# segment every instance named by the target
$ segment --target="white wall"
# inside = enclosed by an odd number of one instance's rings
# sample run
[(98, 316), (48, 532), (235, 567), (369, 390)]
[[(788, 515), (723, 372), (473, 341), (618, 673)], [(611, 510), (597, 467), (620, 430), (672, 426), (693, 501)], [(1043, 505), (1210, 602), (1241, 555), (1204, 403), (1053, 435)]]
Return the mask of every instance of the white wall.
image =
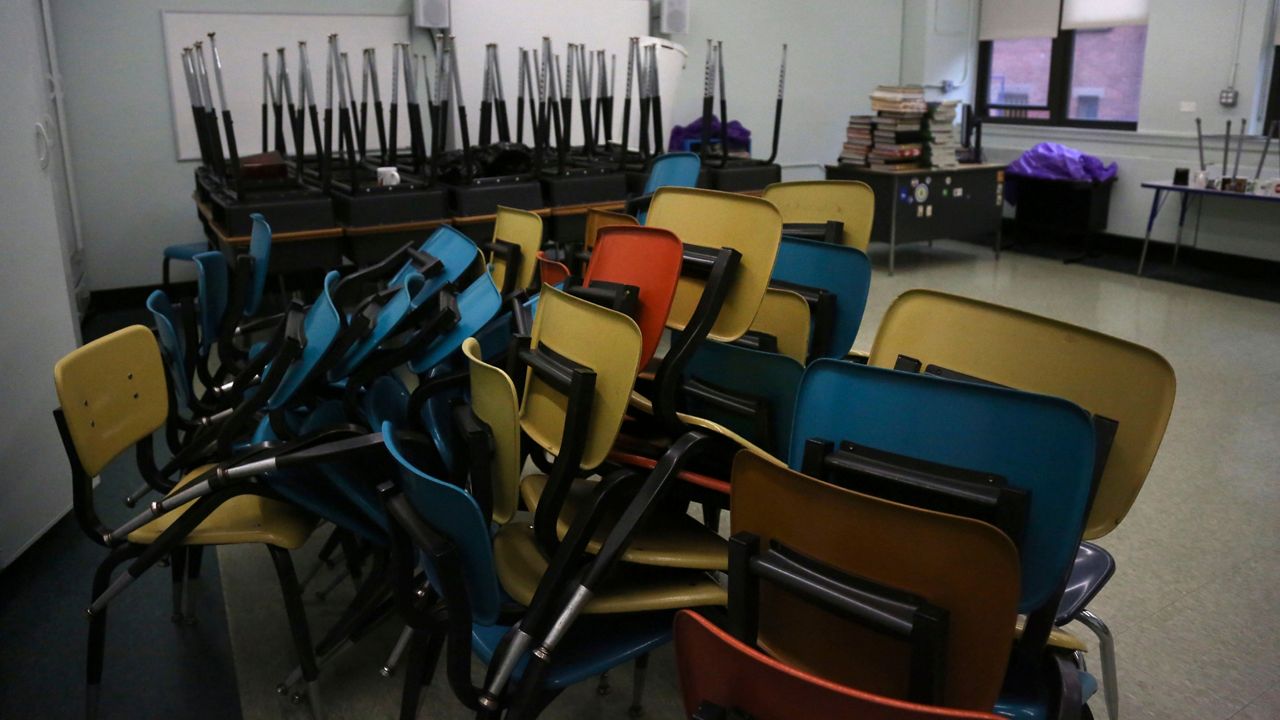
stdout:
[(4, 282), (0, 284), (0, 337), (4, 338), (0, 359), (6, 385), (0, 407), (0, 463), (5, 475), (0, 482), (0, 569), (71, 507), (70, 474), (51, 412), (57, 406), (52, 377), (53, 363), (77, 344), (50, 172), (40, 167), (34, 128), (37, 122), (50, 122), (42, 55), (43, 26), (39, 19), (39, 0), (8, 0), (0, 4), (0, 97), (5, 98), (4, 121), (0, 126), (0, 200), (4, 209), (4, 222), (0, 224), (0, 252), (4, 258)]
[(833, 162), (839, 151), (850, 114), (870, 112), (869, 95), (877, 84), (894, 81), (898, 76), (901, 29), (901, 3), (896, 0), (812, 0), (805, 2), (780, 2), (776, 0), (690, 0), (690, 33), (673, 37), (691, 53), (674, 109), (664, 109), (664, 128), (686, 124), (701, 115), (706, 38), (723, 39), (729, 116), (752, 130), (753, 155), (767, 158), (771, 143), (781, 44), (789, 43), (787, 80), (779, 156), (786, 178), (821, 177), (821, 164)]
[[(1138, 129), (1134, 132), (988, 124), (984, 129), (984, 147), (992, 160), (1011, 161), (1040, 141), (1058, 142), (1119, 164), (1119, 177), (1112, 194), (1108, 232), (1139, 237), (1143, 236), (1153, 193), (1140, 187), (1143, 180), (1171, 180), (1175, 168), (1197, 164), (1194, 117), (1202, 117), (1206, 131), (1221, 133), (1226, 119), (1233, 119), (1233, 132), (1242, 116), (1253, 117), (1251, 132), (1260, 132), (1267, 73), (1276, 0), (1245, 0), (1244, 32), (1237, 57), (1239, 65), (1235, 86), (1241, 94), (1237, 108), (1226, 110), (1217, 104), (1218, 91), (1227, 83), (1231, 67), (1239, 5), (1235, 0), (1151, 0)], [(1212, 200), (1205, 203), (1199, 241), (1202, 248), (1280, 261), (1280, 208), (1252, 203)], [(976, 0), (905, 0), (906, 25), (917, 32), (904, 40), (904, 81), (936, 82), (967, 61), (976, 73), (976, 24), (967, 44), (935, 33), (932, 21), (940, 4), (977, 5)], [(1153, 229), (1153, 240), (1173, 242), (1177, 215), (1169, 205)], [(1263, 142), (1247, 139), (1241, 167), (1255, 170)], [(1196, 112), (1180, 112), (1181, 101), (1196, 102)], [(971, 99), (975, 82), (962, 89), (964, 99)], [(1207, 150), (1205, 155), (1221, 157), (1221, 145), (1214, 154)], [(1276, 168), (1274, 154), (1266, 167)]]

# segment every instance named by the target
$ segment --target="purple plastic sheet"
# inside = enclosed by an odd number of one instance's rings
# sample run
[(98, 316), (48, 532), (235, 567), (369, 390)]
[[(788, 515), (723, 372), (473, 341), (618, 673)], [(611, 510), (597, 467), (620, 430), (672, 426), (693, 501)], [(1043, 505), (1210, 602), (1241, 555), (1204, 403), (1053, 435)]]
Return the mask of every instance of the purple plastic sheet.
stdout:
[(1011, 177), (1005, 192), (1008, 202), (1016, 205), (1017, 189), (1017, 177), (1035, 179), (1100, 183), (1113, 181), (1117, 174), (1117, 163), (1106, 165), (1099, 159), (1075, 149), (1057, 143), (1042, 142), (1023, 153), (1017, 160), (1007, 166), (1007, 173)]
[[(702, 119), (700, 117), (685, 126), (673, 126), (669, 138), (668, 151), (679, 151), (684, 150), (686, 141), (701, 142)], [(727, 125), (729, 150), (746, 150), (750, 148), (751, 131), (736, 120), (731, 120)], [(720, 143), (721, 124), (718, 118), (713, 115), (710, 122), (711, 133), (710, 138), (713, 143)]]

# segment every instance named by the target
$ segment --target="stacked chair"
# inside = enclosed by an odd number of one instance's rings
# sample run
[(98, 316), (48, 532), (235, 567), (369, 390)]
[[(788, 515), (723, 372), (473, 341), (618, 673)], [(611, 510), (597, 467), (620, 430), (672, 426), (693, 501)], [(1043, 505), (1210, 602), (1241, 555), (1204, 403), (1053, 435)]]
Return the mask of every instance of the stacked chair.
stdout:
[[(1095, 332), (990, 304), (930, 291), (909, 291), (892, 304), (866, 357), (852, 354), (872, 279), (864, 249), (871, 225), (871, 192), (858, 182), (780, 183), (758, 198), (686, 187), (689, 159), (672, 153), (655, 162), (650, 179), (667, 179), (635, 205), (645, 218), (591, 211), (584, 253), (560, 260), (546, 250), (538, 214), (500, 208), (492, 240), (478, 245), (447, 225), (372, 266), (330, 271), (310, 304), (290, 299), (277, 316), (262, 314), (267, 262), (196, 252), (197, 294), (177, 304), (161, 290), (147, 300), (155, 331), (134, 325), (83, 346), (55, 366), (56, 418), (71, 465), (76, 519), (109, 553), (93, 578), (87, 675), (91, 718), (102, 678), (106, 609), (141, 573), (168, 559), (174, 583), (174, 620), (183, 620), (204, 545), (264, 543), (277, 569), (298, 665), (279, 687), (319, 715), (323, 666), (390, 617), (405, 624), (383, 672), (403, 666), (399, 717), (415, 718), (441, 658), (451, 694), (479, 718), (535, 718), (567, 688), (629, 664), (635, 669), (631, 715), (640, 716), (649, 654), (674, 639), (685, 715), (696, 719), (845, 717), (897, 719), (1082, 717), (1097, 683), (1083, 666), (1083, 644), (1060, 626), (1078, 619), (1100, 635), (1106, 704), (1117, 717), (1114, 646), (1104, 623), (1086, 607), (1115, 569), (1110, 554), (1090, 542), (1115, 528), (1135, 500), (1164, 433), (1174, 396), (1173, 370), (1152, 351)], [(340, 547), (357, 592), (337, 620), (313, 641), (290, 552), (331, 526), (321, 560)], [(105, 527), (94, 508), (93, 476), (132, 447), (145, 484), (129, 501), (154, 491), (159, 498), (118, 528)]]

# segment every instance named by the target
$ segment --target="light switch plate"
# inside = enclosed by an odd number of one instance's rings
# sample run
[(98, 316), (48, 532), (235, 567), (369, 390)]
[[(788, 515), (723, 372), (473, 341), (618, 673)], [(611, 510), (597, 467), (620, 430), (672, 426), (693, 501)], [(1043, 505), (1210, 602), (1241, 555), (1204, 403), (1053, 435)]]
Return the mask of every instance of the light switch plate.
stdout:
[(1231, 86), (1220, 91), (1219, 100), (1220, 105), (1224, 107), (1231, 108), (1236, 106), (1238, 101), (1239, 92)]

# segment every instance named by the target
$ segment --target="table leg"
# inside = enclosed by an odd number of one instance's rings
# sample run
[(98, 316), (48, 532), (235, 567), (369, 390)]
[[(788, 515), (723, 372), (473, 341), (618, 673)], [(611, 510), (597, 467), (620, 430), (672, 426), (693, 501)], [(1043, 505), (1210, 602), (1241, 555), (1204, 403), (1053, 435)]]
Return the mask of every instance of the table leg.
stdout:
[(1157, 187), (1154, 191), (1153, 200), (1147, 224), (1138, 266), (1137, 271), (1137, 275), (1141, 276), (1143, 271), (1149, 243), (1154, 222), (1159, 212), (1162, 191)]
[(1198, 234), (1200, 223), (1201, 214), (1204, 195), (1196, 195), (1196, 212), (1192, 247), (1198, 249)]
[(994, 246), (995, 259), (999, 261), (1002, 245), (1003, 219), (1002, 213), (996, 223), (996, 228)]
[(1188, 194), (1182, 192), (1179, 213), (1179, 218), (1178, 225), (1175, 237), (1175, 244), (1172, 267), (1176, 267), (1180, 248), (1188, 203)]
[(895, 269), (896, 239), (896, 218), (898, 209), (897, 205), (898, 199), (898, 181), (895, 177), (892, 184), (892, 189), (889, 206), (890, 212), (890, 244), (889, 275), (893, 277)]

